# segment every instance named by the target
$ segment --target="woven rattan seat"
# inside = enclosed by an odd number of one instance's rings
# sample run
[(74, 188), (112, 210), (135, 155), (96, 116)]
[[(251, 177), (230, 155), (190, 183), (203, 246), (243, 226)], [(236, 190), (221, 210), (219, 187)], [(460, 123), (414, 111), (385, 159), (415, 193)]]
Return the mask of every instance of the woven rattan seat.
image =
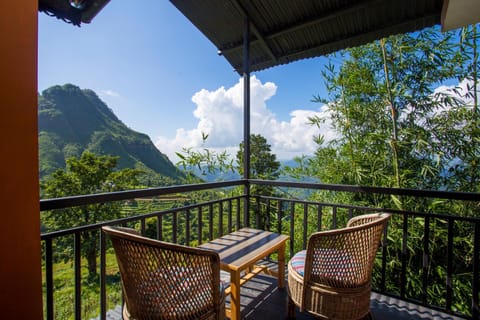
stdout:
[(123, 319), (180, 319), (185, 320), (192, 319), (225, 319), (225, 296), (223, 288), (220, 283), (220, 260), (217, 253), (207, 250), (168, 243), (147, 238), (140, 235), (133, 229), (116, 227), (103, 227), (102, 230), (110, 237), (115, 253), (121, 276), (124, 298)]
[(369, 315), (370, 307), (371, 280), (374, 261), (382, 235), (391, 214), (379, 213), (377, 214), (367, 214), (350, 219), (345, 228), (335, 230), (318, 232), (311, 235), (308, 241), (306, 252), (297, 253), (288, 263), (288, 270), (289, 318), (295, 318), (295, 305), (304, 311), (323, 319), (361, 319)]

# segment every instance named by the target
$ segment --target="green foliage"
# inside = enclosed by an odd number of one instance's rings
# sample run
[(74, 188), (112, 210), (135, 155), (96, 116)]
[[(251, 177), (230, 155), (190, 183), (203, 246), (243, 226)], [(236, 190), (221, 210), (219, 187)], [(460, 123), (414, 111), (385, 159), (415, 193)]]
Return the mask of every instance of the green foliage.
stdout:
[(152, 183), (177, 183), (184, 178), (182, 173), (172, 164), (168, 158), (155, 147), (148, 136), (134, 131), (124, 125), (92, 90), (83, 90), (71, 84), (67, 84), (63, 86), (54, 86), (43, 91), (39, 99), (39, 110), (38, 114), (39, 124), (40, 174), (41, 180), (57, 170), (65, 168), (66, 160), (71, 157), (79, 157), (83, 151), (87, 150), (97, 154), (117, 156), (119, 168), (132, 168), (141, 167), (150, 173), (145, 178), (139, 177), (144, 185), (151, 186), (164, 185)]
[[(335, 140), (327, 142), (320, 136), (315, 138), (318, 148), (313, 157), (297, 157), (298, 166), (287, 171), (294, 176), (313, 176), (325, 183), (473, 192), (480, 191), (479, 147), (480, 137), (478, 111), (478, 36), (475, 25), (464, 30), (460, 34), (439, 32), (437, 28), (426, 29), (417, 33), (393, 36), (364, 46), (350, 49), (337, 55), (323, 73), (328, 91), (328, 97), (314, 97), (314, 101), (326, 103), (330, 110), (334, 128), (338, 134)], [(408, 243), (402, 243), (404, 220), (399, 214), (390, 221), (387, 270), (387, 291), (399, 294), (402, 257), (407, 260), (406, 296), (419, 300), (422, 293), (423, 279), (418, 270), (423, 270), (422, 242), (427, 235), (431, 257), (426, 268), (428, 285), (427, 301), (438, 306), (445, 305), (446, 256), (448, 223), (439, 219), (431, 220), (429, 235), (425, 233), (425, 219), (407, 217)], [(320, 191), (311, 195), (313, 200), (388, 208), (479, 217), (478, 204), (430, 199), (415, 199), (397, 196), (353, 195)], [(469, 314), (470, 306), (471, 280), (473, 240), (471, 226), (458, 223), (454, 225), (455, 233), (453, 259), (454, 309)], [(440, 84), (455, 82), (460, 84), (448, 91), (435, 90)], [(323, 119), (311, 118), (311, 124), (320, 128), (323, 124)], [(378, 284), (378, 274), (374, 273), (374, 283)], [(342, 63), (336, 63), (338, 57), (342, 58)], [(407, 251), (403, 256), (404, 244)]]
[[(255, 179), (274, 180), (278, 178), (280, 174), (280, 162), (276, 160), (276, 155), (271, 152), (271, 147), (263, 136), (258, 134), (250, 134), (250, 177)], [(244, 169), (243, 165), (244, 161), (244, 142), (241, 142), (236, 156), (237, 162), (237, 169), (241, 176), (244, 174)]]
[[(53, 293), (54, 297), (54, 319), (75, 319), (74, 308), (75, 295), (74, 291), (75, 287), (74, 280), (75, 278), (73, 264), (69, 262), (56, 262), (53, 266), (53, 271), (54, 275), (53, 284), (54, 289)], [(106, 260), (107, 310), (112, 309), (116, 306), (122, 304), (122, 292), (119, 272), (115, 256), (111, 248), (106, 254)], [(92, 319), (98, 316), (100, 312), (100, 302), (99, 297), (100, 285), (98, 281), (83, 281), (81, 297), (82, 305), (82, 319)], [(45, 271), (43, 268), (43, 297), (46, 297)], [(81, 273), (86, 273), (86, 261), (82, 260), (82, 269)]]
[[(271, 152), (271, 147), (263, 136), (256, 134), (250, 134), (250, 171), (249, 178), (253, 179), (276, 180), (280, 175), (280, 162), (276, 160), (276, 155)], [(274, 196), (275, 192), (273, 187), (269, 186), (254, 185), (249, 188), (252, 195)], [(250, 217), (255, 220), (253, 224), (259, 228), (263, 229), (267, 222), (268, 213), (263, 206), (259, 206), (257, 212), (258, 217)], [(236, 156), (237, 162), (237, 168), (241, 176), (244, 175), (244, 166), (243, 168), (245, 154), (244, 151), (244, 142), (241, 142)]]
[[(42, 194), (48, 198), (54, 198), (75, 195), (82, 195), (117, 191), (135, 188), (138, 184), (137, 176), (140, 172), (135, 169), (123, 169), (115, 172), (117, 158), (109, 156), (98, 156), (85, 150), (80, 158), (73, 158), (67, 159), (67, 170), (58, 169), (51, 178), (41, 183)], [(43, 226), (49, 231), (61, 230), (79, 226), (93, 224), (121, 217), (121, 203), (110, 202), (106, 204), (98, 204), (75, 207), (59, 210), (42, 212), (41, 219)], [(87, 260), (89, 264), (88, 268), (90, 277), (95, 277), (97, 270), (96, 257), (98, 245), (97, 236), (95, 232), (84, 232), (82, 236), (82, 254)], [(57, 250), (63, 251), (64, 261), (71, 258), (69, 254), (72, 247), (72, 239), (66, 239), (57, 244)]]

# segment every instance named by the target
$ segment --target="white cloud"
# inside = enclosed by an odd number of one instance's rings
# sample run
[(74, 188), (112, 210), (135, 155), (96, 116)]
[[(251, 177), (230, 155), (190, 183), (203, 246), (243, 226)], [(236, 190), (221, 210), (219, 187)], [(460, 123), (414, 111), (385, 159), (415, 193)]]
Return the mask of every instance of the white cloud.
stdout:
[(120, 94), (112, 90), (108, 89), (106, 90), (100, 90), (99, 94), (100, 94), (101, 97), (112, 97), (116, 98), (120, 97)]
[[(208, 148), (219, 152), (225, 150), (234, 157), (243, 138), (243, 81), (241, 78), (238, 83), (227, 89), (222, 87), (214, 91), (210, 91), (203, 89), (193, 95), (192, 100), (197, 106), (192, 115), (199, 120), (195, 129), (178, 128), (174, 138), (158, 137), (155, 142), (156, 146), (175, 163), (179, 160), (175, 153), (180, 151), (184, 148)], [(330, 123), (326, 105), (316, 111), (310, 110), (295, 110), (291, 112), (289, 121), (279, 121), (276, 116), (268, 107), (267, 103), (270, 98), (275, 95), (277, 88), (275, 84), (271, 82), (263, 83), (253, 75), (251, 81), (251, 118), (251, 133), (262, 134), (267, 140), (278, 159), (289, 159), (304, 154), (312, 154), (316, 147), (312, 137), (321, 133), (325, 135), (327, 140), (333, 138), (333, 133), (330, 129)], [(308, 118), (315, 116), (328, 119), (320, 129), (316, 127), (308, 125)], [(202, 133), (209, 135), (205, 145), (202, 145)]]

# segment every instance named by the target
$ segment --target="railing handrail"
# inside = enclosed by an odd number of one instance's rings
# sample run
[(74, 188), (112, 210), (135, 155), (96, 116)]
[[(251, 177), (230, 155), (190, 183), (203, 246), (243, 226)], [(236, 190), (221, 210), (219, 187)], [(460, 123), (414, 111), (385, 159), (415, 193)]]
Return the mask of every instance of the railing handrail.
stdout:
[(40, 211), (52, 210), (98, 203), (110, 202), (137, 198), (158, 196), (175, 193), (189, 192), (196, 191), (242, 185), (246, 184), (246, 180), (234, 180), (230, 181), (182, 185), (133, 190), (112, 192), (64, 197), (40, 200)]
[(104, 226), (113, 225), (119, 225), (130, 222), (135, 221), (142, 219), (146, 219), (157, 216), (166, 215), (173, 212), (183, 211), (187, 210), (201, 206), (206, 206), (217, 203), (222, 202), (238, 199), (245, 197), (243, 194), (238, 196), (230, 197), (225, 197), (221, 199), (202, 202), (201, 204), (196, 204), (186, 205), (179, 208), (174, 208), (161, 211), (155, 211), (145, 214), (131, 216), (123, 218), (117, 218), (113, 220), (110, 220), (82, 226), (59, 230), (41, 234), (41, 240), (44, 240), (54, 238), (86, 231), (97, 230)]
[(270, 180), (250, 179), (247, 181), (251, 184), (266, 185), (271, 186), (322, 190), (333, 191), (355, 192), (394, 195), (399, 195), (429, 198), (438, 198), (469, 201), (480, 201), (480, 193), (476, 192), (441, 191), (432, 190), (412, 189), (400, 188), (378, 187), (365, 186), (347, 185), (312, 183), (287, 181), (275, 180)]
[(276, 180), (240, 179), (239, 180), (172, 186), (115, 192), (73, 196), (40, 200), (40, 211), (51, 210), (84, 205), (107, 202), (132, 199), (134, 198), (158, 196), (175, 193), (187, 192), (251, 184), (296, 188), (351, 192), (369, 193), (393, 195), (401, 195), (417, 197), (438, 198), (457, 200), (480, 201), (480, 193), (476, 192), (463, 192), (411, 189), (363, 186), (297, 182)]
[[(437, 219), (443, 219), (447, 220), (454, 219), (460, 221), (468, 222), (472, 223), (476, 223), (480, 222), (480, 217), (474, 217), (454, 215), (423, 212), (413, 211), (408, 211), (397, 209), (387, 209), (379, 207), (368, 207), (373, 212), (377, 212), (379, 211), (397, 214), (406, 215), (412, 215), (424, 217), (434, 217)], [(361, 205), (349, 205), (336, 203), (315, 201), (310, 200), (292, 199), (288, 199), (280, 197), (271, 196), (267, 196), (252, 194), (251, 197), (255, 197), (272, 200), (279, 201), (294, 201), (297, 203), (312, 205), (318, 205), (328, 207), (333, 207), (349, 209), (356, 209), (363, 210), (366, 208)]]

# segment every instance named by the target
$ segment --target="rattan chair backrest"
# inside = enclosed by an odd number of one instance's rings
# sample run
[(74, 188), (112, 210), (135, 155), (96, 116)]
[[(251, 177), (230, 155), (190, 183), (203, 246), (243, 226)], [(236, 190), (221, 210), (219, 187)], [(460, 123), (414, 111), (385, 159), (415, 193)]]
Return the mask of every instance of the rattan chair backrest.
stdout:
[(348, 223), (346, 228), (327, 231), (318, 232), (311, 235), (308, 242), (305, 266), (305, 284), (310, 281), (331, 287), (340, 288), (353, 288), (361, 286), (371, 281), (372, 272), (374, 261), (382, 235), (384, 229), (391, 214), (382, 213), (380, 214), (369, 214), (353, 218)]
[(221, 318), (222, 302), (222, 293), (220, 287), (220, 260), (217, 253), (199, 248), (194, 248), (150, 239), (140, 235), (132, 229), (116, 227), (103, 227), (102, 230), (111, 238), (120, 271), (125, 302), (128, 313), (132, 319), (217, 319)]

